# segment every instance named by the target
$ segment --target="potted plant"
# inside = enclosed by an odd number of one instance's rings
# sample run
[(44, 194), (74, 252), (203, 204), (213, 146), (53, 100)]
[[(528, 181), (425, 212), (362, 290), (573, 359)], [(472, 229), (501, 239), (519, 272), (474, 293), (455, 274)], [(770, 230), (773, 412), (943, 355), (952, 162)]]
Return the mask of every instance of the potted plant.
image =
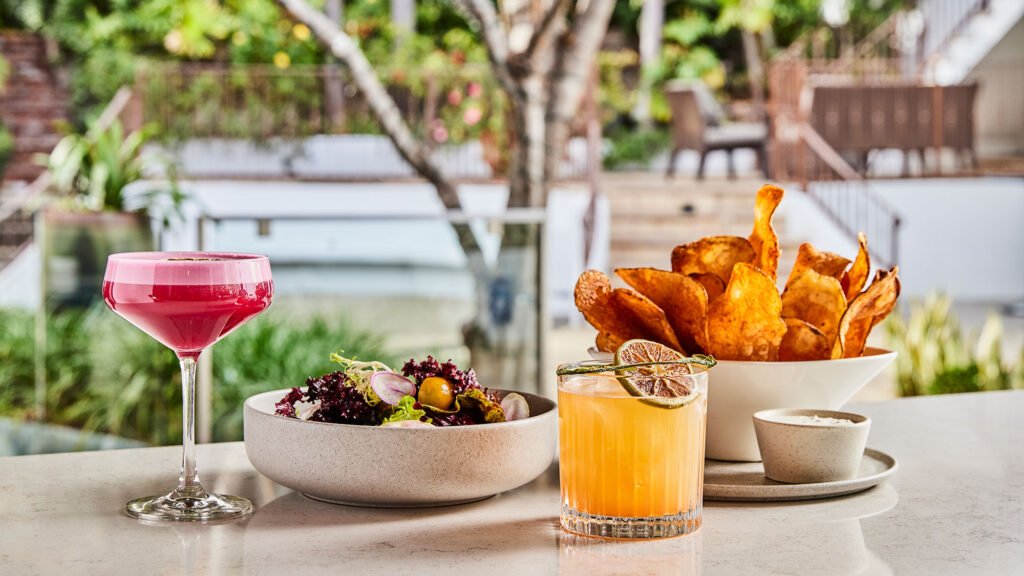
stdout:
[[(107, 255), (115, 252), (153, 250), (155, 245), (152, 222), (166, 223), (179, 217), (184, 194), (178, 188), (172, 165), (162, 158), (145, 154), (143, 147), (156, 133), (156, 126), (150, 125), (126, 135), (120, 122), (116, 120), (106, 125), (94, 121), (83, 135), (66, 130), (66, 135), (55, 147), (45, 162), (50, 176), (50, 190), (53, 200), (37, 222), (36, 238), (43, 241), (45, 295), (57, 306), (86, 306), (98, 299)], [(167, 182), (140, 188), (131, 184), (159, 174), (161, 168)]]

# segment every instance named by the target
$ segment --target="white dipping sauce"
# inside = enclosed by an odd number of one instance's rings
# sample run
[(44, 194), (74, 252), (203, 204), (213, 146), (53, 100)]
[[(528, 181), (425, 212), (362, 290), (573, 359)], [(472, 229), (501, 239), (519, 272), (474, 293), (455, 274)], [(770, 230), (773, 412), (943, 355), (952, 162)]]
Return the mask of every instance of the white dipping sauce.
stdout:
[(771, 419), (781, 423), (807, 425), (830, 426), (838, 425), (842, 426), (855, 424), (853, 420), (829, 417), (823, 417), (816, 415), (780, 415)]

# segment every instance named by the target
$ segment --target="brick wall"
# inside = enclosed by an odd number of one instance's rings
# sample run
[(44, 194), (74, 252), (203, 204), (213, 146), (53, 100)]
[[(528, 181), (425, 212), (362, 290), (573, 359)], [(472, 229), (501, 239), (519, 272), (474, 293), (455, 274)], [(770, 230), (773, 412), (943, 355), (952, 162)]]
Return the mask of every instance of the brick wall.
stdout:
[(62, 87), (56, 70), (51, 67), (47, 54), (46, 42), (40, 37), (26, 32), (0, 30), (0, 52), (10, 65), (11, 73), (7, 80), (5, 90), (0, 95), (0, 118), (15, 139), (15, 153), (3, 176), (4, 181), (31, 181), (44, 170), (35, 164), (33, 156), (38, 153), (48, 154), (61, 137), (54, 127), (54, 120), (68, 118), (68, 94)]

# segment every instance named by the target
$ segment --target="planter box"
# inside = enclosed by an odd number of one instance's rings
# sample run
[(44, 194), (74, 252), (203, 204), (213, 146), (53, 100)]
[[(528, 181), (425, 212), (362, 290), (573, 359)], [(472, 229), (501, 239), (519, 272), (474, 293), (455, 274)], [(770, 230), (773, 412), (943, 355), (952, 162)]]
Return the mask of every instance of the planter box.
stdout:
[(36, 222), (36, 239), (42, 239), (43, 277), (43, 293), (49, 305), (55, 307), (86, 307), (101, 299), (102, 281), (108, 255), (118, 252), (154, 250), (154, 241), (149, 217), (138, 213), (120, 213), (110, 212), (90, 213), (49, 210), (41, 213)]

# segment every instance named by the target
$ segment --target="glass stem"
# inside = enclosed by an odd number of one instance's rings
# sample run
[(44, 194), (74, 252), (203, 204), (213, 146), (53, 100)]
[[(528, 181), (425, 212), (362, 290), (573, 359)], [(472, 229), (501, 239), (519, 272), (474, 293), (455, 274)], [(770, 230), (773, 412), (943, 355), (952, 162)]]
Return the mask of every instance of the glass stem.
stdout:
[(202, 498), (207, 497), (205, 491), (200, 484), (196, 462), (195, 435), (195, 403), (196, 369), (198, 357), (182, 356), (180, 360), (182, 379), (183, 420), (183, 448), (181, 472), (178, 485), (174, 495), (178, 498)]

